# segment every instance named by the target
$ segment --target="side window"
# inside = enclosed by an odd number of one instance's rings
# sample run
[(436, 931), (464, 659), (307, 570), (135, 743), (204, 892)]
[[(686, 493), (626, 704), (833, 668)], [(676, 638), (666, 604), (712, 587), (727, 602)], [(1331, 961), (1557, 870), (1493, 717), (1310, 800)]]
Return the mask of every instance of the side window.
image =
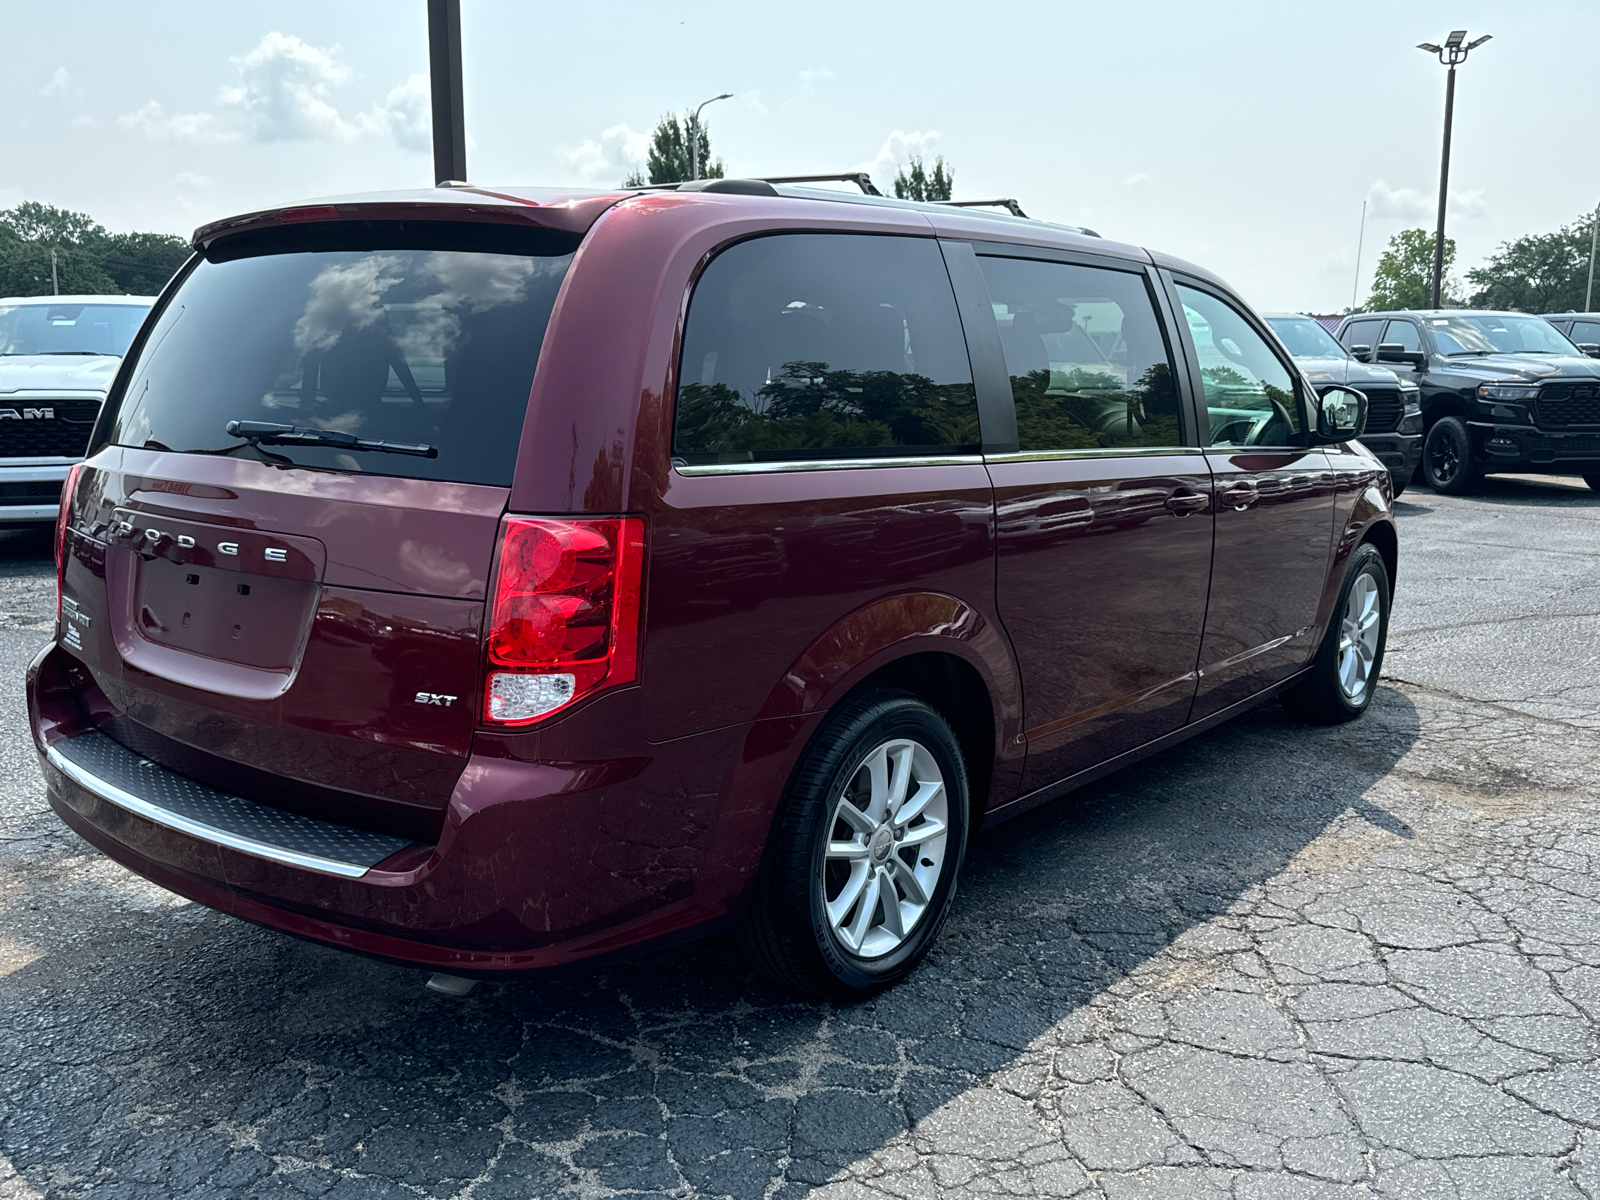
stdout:
[(1375, 348), (1378, 342), (1383, 321), (1357, 321), (1348, 324), (1339, 338), (1340, 342), (1348, 348), (1357, 345), (1364, 345)]
[(1573, 343), (1600, 344), (1600, 323), (1584, 321), (1574, 322), (1570, 336)]
[(1292, 375), (1266, 342), (1236, 309), (1215, 296), (1180, 284), (1177, 291), (1196, 347), (1205, 395), (1211, 444), (1221, 446), (1279, 446), (1297, 444), (1303, 431)]
[(1020, 450), (1031, 451), (1182, 445), (1177, 398), (1169, 354), (1144, 276), (1130, 272), (1034, 260), (979, 256), (979, 261), (1000, 330), (1015, 405)]
[(939, 248), (931, 239), (869, 235), (780, 234), (737, 243), (710, 263), (694, 289), (685, 330), (675, 417), (673, 458), (684, 465), (976, 452), (981, 444), (972, 375), (953, 293)]
[(1383, 341), (1388, 344), (1399, 344), (1404, 350), (1413, 352), (1421, 350), (1420, 332), (1412, 322), (1405, 320), (1391, 320), (1388, 324)]

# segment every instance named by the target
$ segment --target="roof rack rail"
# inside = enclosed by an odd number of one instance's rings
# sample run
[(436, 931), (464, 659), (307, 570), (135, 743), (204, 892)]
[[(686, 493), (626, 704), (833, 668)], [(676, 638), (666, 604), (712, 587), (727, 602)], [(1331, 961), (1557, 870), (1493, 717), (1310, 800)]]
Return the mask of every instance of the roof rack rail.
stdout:
[(970, 200), (937, 200), (932, 203), (960, 207), (998, 207), (1006, 209), (1011, 215), (1021, 218), (1027, 219), (1027, 215), (1022, 209), (1018, 201), (1013, 198), (998, 198), (994, 199)]
[(816, 182), (846, 182), (856, 184), (865, 195), (881, 197), (883, 195), (874, 184), (866, 171), (831, 174), (823, 174), (777, 177), (761, 177), (764, 182), (775, 184), (794, 184)]

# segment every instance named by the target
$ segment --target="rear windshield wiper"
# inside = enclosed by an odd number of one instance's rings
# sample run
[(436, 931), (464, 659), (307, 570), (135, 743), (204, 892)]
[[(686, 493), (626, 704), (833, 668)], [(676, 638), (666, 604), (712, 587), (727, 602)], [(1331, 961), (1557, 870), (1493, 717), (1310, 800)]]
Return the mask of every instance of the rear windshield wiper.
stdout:
[(438, 457), (438, 448), (429, 445), (362, 439), (346, 432), (305, 428), (289, 424), (233, 420), (226, 423), (225, 430), (230, 436), (242, 438), (254, 445), (291, 445), (324, 446), (350, 450), (394, 453), (429, 458)]

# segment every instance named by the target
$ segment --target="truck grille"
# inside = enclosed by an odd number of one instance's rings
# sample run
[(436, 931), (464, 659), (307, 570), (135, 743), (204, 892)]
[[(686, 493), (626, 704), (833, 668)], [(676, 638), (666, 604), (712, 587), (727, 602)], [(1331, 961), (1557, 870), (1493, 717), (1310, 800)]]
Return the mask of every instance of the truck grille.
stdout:
[(60, 456), (65, 457), (83, 457), (101, 403), (97, 398), (51, 399), (34, 399), (0, 396), (0, 458)]
[(1600, 425), (1600, 382), (1556, 383), (1546, 385), (1541, 389), (1537, 403), (1537, 422), (1540, 426), (1553, 428), (1572, 426)]
[(62, 480), (50, 481), (16, 482), (0, 483), (0, 507), (35, 506), (50, 502), (58, 503), (63, 486)]
[(1398, 389), (1378, 387), (1361, 389), (1368, 398), (1368, 417), (1365, 433), (1390, 433), (1396, 430), (1402, 418), (1404, 406)]

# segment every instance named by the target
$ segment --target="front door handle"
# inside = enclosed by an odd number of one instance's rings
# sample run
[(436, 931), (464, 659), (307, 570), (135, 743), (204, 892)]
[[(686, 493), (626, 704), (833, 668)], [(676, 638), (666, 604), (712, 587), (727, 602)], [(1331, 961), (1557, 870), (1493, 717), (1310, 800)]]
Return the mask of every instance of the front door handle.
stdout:
[(1221, 503), (1238, 511), (1243, 511), (1256, 502), (1260, 494), (1256, 484), (1248, 482), (1238, 482), (1224, 489), (1220, 496)]
[(1165, 506), (1176, 515), (1183, 516), (1196, 512), (1206, 511), (1210, 504), (1210, 496), (1185, 489), (1181, 489), (1169, 494), (1165, 501)]

